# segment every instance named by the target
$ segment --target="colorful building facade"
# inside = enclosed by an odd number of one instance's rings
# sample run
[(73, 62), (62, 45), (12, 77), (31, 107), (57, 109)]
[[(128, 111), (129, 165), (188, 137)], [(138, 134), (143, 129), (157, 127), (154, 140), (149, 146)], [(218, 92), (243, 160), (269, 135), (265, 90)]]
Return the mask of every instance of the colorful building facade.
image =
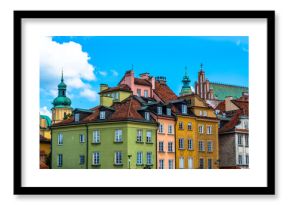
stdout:
[(49, 168), (49, 163), (48, 159), (50, 155), (51, 151), (51, 134), (50, 132), (51, 120), (48, 116), (44, 115), (40, 115), (40, 136), (39, 134), (40, 140), (40, 168), (43, 169)]

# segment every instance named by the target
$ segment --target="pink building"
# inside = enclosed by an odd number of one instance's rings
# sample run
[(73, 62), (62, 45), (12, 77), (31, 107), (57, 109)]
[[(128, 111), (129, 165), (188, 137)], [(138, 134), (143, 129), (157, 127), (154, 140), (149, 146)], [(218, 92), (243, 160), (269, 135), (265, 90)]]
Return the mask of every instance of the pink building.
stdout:
[(135, 78), (133, 70), (128, 70), (130, 71), (127, 71), (119, 83), (119, 85), (121, 84), (125, 84), (129, 86), (133, 92), (133, 96), (134, 95), (145, 97), (152, 97), (153, 95), (153, 91), (155, 88), (155, 78), (151, 76), (149, 76), (149, 73), (146, 73), (140, 74), (140, 78)]

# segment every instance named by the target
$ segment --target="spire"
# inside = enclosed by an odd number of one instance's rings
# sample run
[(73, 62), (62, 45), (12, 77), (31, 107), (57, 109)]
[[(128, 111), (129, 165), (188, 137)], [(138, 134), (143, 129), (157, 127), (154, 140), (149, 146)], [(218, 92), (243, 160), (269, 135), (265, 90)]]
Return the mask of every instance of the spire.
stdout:
[(61, 82), (65, 81), (63, 79), (63, 69), (62, 69)]
[(200, 67), (200, 71), (203, 71), (203, 64), (201, 62)]
[(187, 71), (187, 66), (185, 66), (185, 76), (188, 76)]
[(190, 85), (191, 80), (189, 78), (187, 71), (187, 67), (185, 67), (185, 73), (182, 80), (183, 85), (181, 90), (180, 95), (184, 95), (191, 94), (192, 92)]

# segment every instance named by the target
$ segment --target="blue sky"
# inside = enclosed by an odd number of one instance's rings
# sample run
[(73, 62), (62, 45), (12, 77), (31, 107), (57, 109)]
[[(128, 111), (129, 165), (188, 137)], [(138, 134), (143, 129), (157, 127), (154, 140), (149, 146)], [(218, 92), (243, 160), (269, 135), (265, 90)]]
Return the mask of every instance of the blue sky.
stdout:
[(40, 112), (48, 115), (52, 105), (51, 103), (57, 94), (57, 85), (60, 80), (62, 69), (64, 73), (65, 82), (68, 86), (68, 95), (72, 101), (72, 107), (90, 108), (99, 104), (99, 83), (106, 83), (110, 86), (115, 86), (120, 80), (125, 72), (133, 67), (136, 76), (141, 73), (148, 72), (154, 76), (166, 76), (168, 84), (174, 92), (178, 94), (182, 85), (181, 81), (186, 67), (191, 80), (191, 85), (194, 86), (201, 62), (206, 73), (206, 77), (211, 81), (237, 85), (248, 86), (248, 37), (244, 36), (203, 37), (189, 36), (120, 36), (68, 37), (48, 37), (44, 39), (40, 51)]

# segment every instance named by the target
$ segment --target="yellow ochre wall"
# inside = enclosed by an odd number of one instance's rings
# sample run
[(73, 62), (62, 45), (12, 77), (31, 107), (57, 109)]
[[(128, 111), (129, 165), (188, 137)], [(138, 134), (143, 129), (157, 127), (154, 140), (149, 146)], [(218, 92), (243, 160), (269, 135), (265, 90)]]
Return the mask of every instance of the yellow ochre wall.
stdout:
[(64, 119), (64, 113), (66, 113), (66, 115), (71, 114), (72, 114), (72, 108), (62, 107), (64, 108), (53, 108), (52, 111), (52, 124), (60, 122)]

